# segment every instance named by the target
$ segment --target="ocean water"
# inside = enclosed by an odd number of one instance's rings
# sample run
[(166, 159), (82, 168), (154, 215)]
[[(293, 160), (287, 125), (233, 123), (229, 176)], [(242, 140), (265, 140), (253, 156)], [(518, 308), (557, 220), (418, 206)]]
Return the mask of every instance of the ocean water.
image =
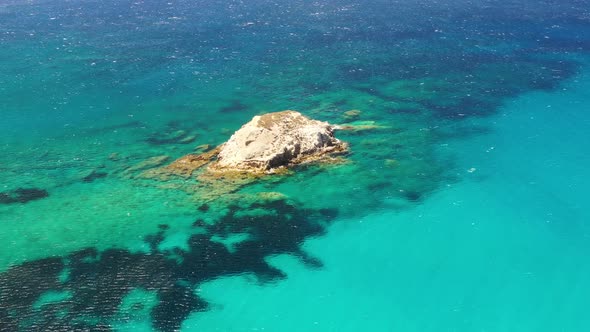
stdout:
[[(0, 4), (0, 242), (0, 331), (590, 331), (587, 310), (590, 294), (588, 176), (590, 133), (590, 5), (583, 1), (429, 1), (423, 2), (293, 1), (214, 2), (210, 1), (10, 1)], [(351, 144), (343, 163), (298, 167), (291, 172), (244, 183), (211, 179), (199, 173), (188, 176), (153, 176), (154, 172), (185, 154), (201, 152), (221, 143), (254, 115), (293, 108), (308, 116), (336, 124), (366, 125), (366, 130), (336, 132), (337, 137)]]

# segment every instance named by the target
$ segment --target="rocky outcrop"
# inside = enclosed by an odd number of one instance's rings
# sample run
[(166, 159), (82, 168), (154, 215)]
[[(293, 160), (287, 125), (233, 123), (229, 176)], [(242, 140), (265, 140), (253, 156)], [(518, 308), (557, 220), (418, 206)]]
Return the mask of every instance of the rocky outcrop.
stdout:
[(130, 174), (129, 169), (142, 171), (137, 177), (166, 181), (180, 177), (186, 179), (194, 176), (198, 177), (198, 186), (204, 188), (206, 192), (203, 196), (211, 196), (215, 197), (232, 192), (260, 176), (270, 173), (276, 173), (298, 164), (317, 161), (328, 163), (340, 163), (345, 161), (337, 156), (348, 151), (348, 145), (334, 137), (334, 127), (328, 123), (310, 119), (297, 112), (288, 110), (256, 116), (234, 133), (228, 141), (211, 150), (209, 145), (197, 146), (198, 153), (186, 155), (165, 166), (143, 167), (147, 165), (159, 164), (166, 160), (161, 157), (153, 157), (144, 162), (125, 170), (123, 174)]
[(212, 171), (222, 171), (226, 170), (243, 171), (255, 173), (269, 173), (279, 168), (317, 160), (333, 154), (347, 151), (347, 144), (334, 137), (334, 127), (328, 123), (310, 119), (295, 111), (288, 110), (256, 116), (234, 133), (228, 141), (221, 146), (217, 160), (209, 166)]

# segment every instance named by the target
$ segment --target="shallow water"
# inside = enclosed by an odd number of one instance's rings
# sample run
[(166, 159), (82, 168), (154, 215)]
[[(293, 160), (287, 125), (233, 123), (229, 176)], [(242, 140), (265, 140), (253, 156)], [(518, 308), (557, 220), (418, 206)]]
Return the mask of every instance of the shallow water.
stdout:
[[(256, 330), (279, 331), (584, 331), (590, 327), (585, 310), (589, 296), (587, 176), (590, 119), (584, 114), (590, 103), (590, 8), (585, 2), (524, 2), (362, 3), (352, 1), (224, 3), (178, 1), (169, 3), (76, 1), (57, 3), (39, 1), (27, 3), (11, 2), (0, 6), (0, 103), (4, 120), (0, 122), (0, 240), (7, 245), (0, 252), (0, 331), (247, 331)], [(352, 147), (345, 163), (327, 166), (313, 165), (244, 185), (208, 185), (201, 176), (156, 178), (145, 175), (204, 144), (218, 145), (255, 114), (294, 108), (309, 116), (336, 124), (361, 123), (377, 126), (370, 130), (336, 133)]]

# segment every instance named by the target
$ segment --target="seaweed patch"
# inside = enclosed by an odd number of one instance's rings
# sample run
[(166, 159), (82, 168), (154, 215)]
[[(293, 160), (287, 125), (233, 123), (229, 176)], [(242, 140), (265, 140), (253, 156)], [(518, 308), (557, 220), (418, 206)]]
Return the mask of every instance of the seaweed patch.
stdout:
[[(337, 215), (332, 211), (314, 211), (300, 208), (284, 199), (264, 202), (250, 202), (233, 205), (213, 224), (201, 223), (206, 233), (192, 235), (188, 242), (188, 250), (158, 251), (158, 245), (164, 238), (168, 227), (160, 227), (159, 231), (146, 239), (150, 244), (151, 253), (135, 253), (121, 249), (98, 250), (89, 248), (72, 253), (66, 257), (37, 260), (15, 266), (0, 275), (0, 319), (13, 330), (73, 330), (109, 331), (112, 322), (117, 319), (122, 301), (133, 290), (140, 289), (157, 293), (158, 302), (151, 310), (152, 325), (160, 331), (176, 331), (191, 312), (207, 310), (208, 304), (196, 295), (195, 288), (201, 283), (224, 276), (248, 274), (255, 275), (260, 282), (268, 282), (285, 278), (285, 274), (267, 263), (265, 258), (274, 254), (288, 253), (300, 258), (307, 265), (313, 268), (321, 268), (321, 262), (301, 251), (300, 244), (308, 237), (322, 233), (326, 224)], [(246, 233), (250, 235), (243, 241), (234, 244), (234, 250), (230, 250), (223, 244), (212, 240), (213, 236), (226, 237), (234, 233)], [(41, 306), (34, 305), (46, 292), (65, 292), (72, 296)], [(68, 278), (60, 281), (59, 274), (68, 269)], [(180, 260), (174, 259), (171, 254), (180, 256)]]
[(37, 188), (19, 188), (14, 190), (6, 192), (0, 192), (0, 204), (6, 204), (21, 203), (23, 204), (28, 202), (45, 198), (49, 196), (48, 192), (46, 190)]

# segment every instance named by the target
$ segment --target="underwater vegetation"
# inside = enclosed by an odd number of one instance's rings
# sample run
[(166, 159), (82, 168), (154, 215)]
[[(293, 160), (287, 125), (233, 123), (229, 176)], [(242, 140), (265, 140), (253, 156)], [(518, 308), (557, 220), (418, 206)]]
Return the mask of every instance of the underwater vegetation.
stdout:
[[(159, 249), (168, 227), (160, 224), (160, 236), (151, 236), (146, 239), (150, 243), (151, 251), (144, 253), (135, 253), (122, 249), (99, 251), (94, 248), (85, 248), (63, 257), (48, 258), (29, 262), (12, 267), (0, 275), (0, 319), (3, 323), (1, 331), (66, 331), (77, 330), (108, 331), (110, 324), (124, 318), (120, 316), (120, 305), (135, 289), (154, 293), (157, 299), (148, 313), (152, 318), (154, 327), (162, 331), (176, 331), (189, 313), (207, 309), (207, 304), (193, 291), (196, 285), (222, 276), (251, 274), (260, 282), (270, 282), (284, 278), (284, 274), (266, 263), (265, 258), (272, 254), (287, 253), (300, 257), (309, 267), (317, 267), (319, 263), (301, 251), (299, 246), (306, 237), (321, 235), (324, 227), (336, 217), (335, 211), (315, 211), (303, 209), (282, 197), (267, 200), (238, 200), (228, 206), (226, 214), (211, 224), (199, 219), (192, 226), (196, 233), (188, 238), (187, 248)], [(144, 309), (142, 302), (132, 303), (129, 315)], [(247, 234), (241, 241), (223, 242), (235, 234)], [(62, 298), (50, 298), (46, 294), (63, 294)]]
[(0, 192), (0, 204), (22, 203), (26, 203), (30, 201), (44, 198), (50, 195), (48, 193), (46, 190), (35, 188), (18, 188), (8, 192)]

